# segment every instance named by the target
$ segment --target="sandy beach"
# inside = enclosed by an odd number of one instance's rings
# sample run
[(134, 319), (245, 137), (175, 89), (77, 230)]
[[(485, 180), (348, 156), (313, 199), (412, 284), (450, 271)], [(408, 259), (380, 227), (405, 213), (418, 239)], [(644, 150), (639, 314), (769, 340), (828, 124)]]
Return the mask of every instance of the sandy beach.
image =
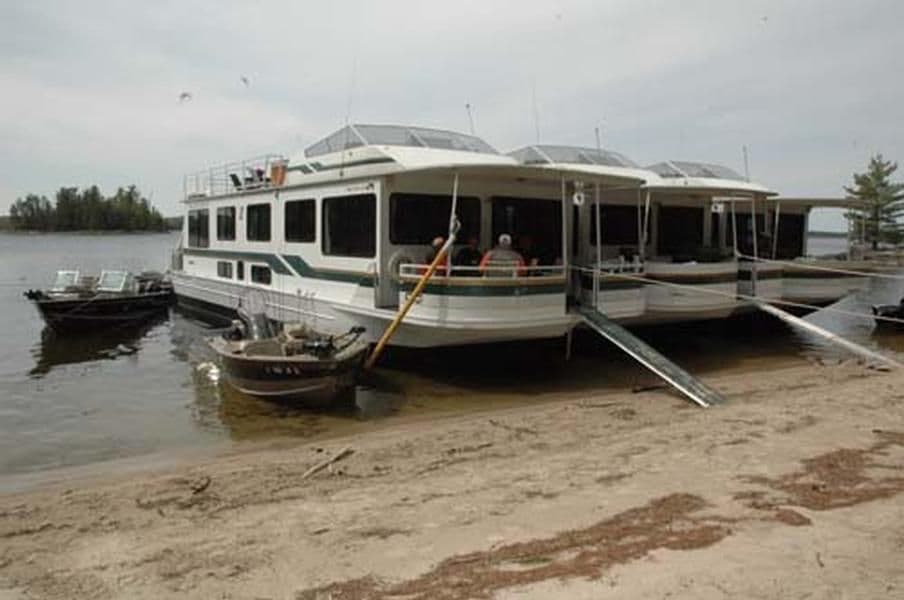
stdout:
[[(697, 409), (664, 388), (636, 393), (552, 393), (528, 406), (386, 425), (355, 436), (303, 444), (241, 444), (231, 450), (152, 470), (68, 479), (0, 497), (0, 599), (51, 598), (410, 599), (533, 598), (901, 598), (904, 591), (904, 373), (884, 373), (851, 361), (711, 378), (706, 382), (724, 393), (729, 403), (707, 410)], [(312, 473), (340, 453), (343, 459)]]

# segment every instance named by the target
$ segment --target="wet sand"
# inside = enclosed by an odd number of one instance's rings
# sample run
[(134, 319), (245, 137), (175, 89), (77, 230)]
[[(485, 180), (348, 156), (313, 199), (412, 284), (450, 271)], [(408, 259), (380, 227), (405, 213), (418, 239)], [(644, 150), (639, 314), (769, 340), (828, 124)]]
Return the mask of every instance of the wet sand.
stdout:
[[(569, 390), (544, 392), (526, 405), (393, 423), (354, 435), (304, 443), (251, 442), (153, 469), (76, 477), (0, 497), (0, 598), (261, 598), (301, 600), (367, 598), (653, 598), (900, 597), (904, 592), (904, 373), (882, 373), (853, 362), (826, 362), (763, 372), (709, 376), (705, 381), (728, 396), (727, 405), (701, 411), (664, 389), (641, 392)], [(310, 469), (348, 447), (352, 455), (305, 478)]]

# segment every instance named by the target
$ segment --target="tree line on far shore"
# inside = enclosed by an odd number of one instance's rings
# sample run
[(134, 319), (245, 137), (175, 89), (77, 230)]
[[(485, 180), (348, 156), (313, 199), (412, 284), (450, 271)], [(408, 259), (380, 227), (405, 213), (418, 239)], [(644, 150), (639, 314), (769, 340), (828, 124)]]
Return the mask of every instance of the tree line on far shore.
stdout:
[(45, 196), (30, 194), (16, 200), (9, 210), (9, 225), (11, 229), (25, 231), (165, 231), (169, 229), (167, 221), (134, 186), (118, 189), (114, 195), (105, 197), (96, 185), (83, 190), (73, 187), (63, 187), (56, 193), (53, 203)]

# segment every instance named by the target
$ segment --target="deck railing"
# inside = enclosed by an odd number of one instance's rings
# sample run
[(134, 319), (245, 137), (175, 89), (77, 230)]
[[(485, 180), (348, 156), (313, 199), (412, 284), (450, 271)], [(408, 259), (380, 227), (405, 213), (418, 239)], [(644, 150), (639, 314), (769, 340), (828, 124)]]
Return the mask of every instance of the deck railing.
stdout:
[(196, 198), (211, 197), (281, 186), (285, 183), (287, 160), (283, 155), (269, 154), (238, 161), (222, 164), (184, 176), (184, 199), (189, 200)]
[[(452, 265), (450, 269), (443, 265), (438, 269), (432, 280), (440, 282), (447, 280), (455, 280), (459, 278), (466, 278), (479, 279), (487, 282), (491, 280), (498, 283), (504, 283), (508, 281), (515, 283), (541, 278), (545, 280), (556, 279), (563, 280), (565, 273), (565, 269), (562, 265), (544, 266), (522, 266), (514, 263), (510, 265), (502, 265), (494, 264), (483, 267)], [(406, 263), (399, 266), (399, 274), (401, 280), (408, 281), (416, 280), (429, 266), (425, 264)]]

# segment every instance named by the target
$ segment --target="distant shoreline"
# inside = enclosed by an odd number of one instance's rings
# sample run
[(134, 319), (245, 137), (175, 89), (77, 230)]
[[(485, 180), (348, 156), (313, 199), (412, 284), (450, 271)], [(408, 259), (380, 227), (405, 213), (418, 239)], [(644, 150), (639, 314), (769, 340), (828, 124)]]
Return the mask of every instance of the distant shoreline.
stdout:
[(160, 231), (156, 230), (87, 230), (59, 231), (26, 230), (0, 229), (0, 234), (5, 234), (22, 236), (39, 235), (77, 235), (84, 236), (117, 235), (138, 235), (167, 234), (180, 230), (174, 229)]

